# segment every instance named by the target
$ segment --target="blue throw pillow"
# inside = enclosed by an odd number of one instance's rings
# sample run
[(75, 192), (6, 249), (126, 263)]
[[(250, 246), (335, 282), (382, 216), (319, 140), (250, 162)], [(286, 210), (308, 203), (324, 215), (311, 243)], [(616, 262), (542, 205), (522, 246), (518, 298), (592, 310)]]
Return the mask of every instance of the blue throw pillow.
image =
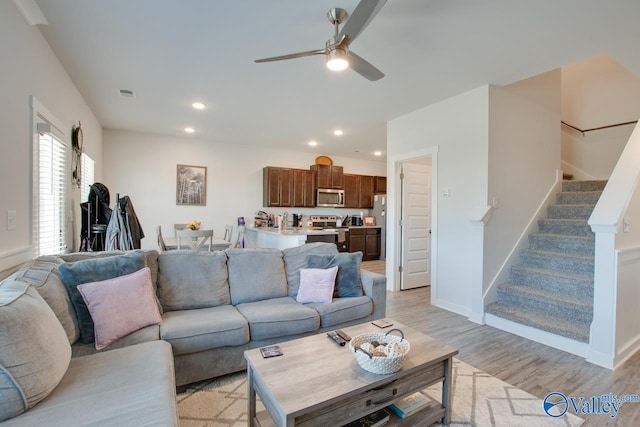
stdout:
[(60, 264), (58, 268), (64, 284), (76, 313), (79, 325), (81, 342), (88, 344), (94, 342), (94, 324), (88, 309), (77, 287), (81, 284), (106, 280), (134, 273), (145, 267), (145, 260), (143, 252), (137, 251), (121, 255), (81, 260), (76, 262)]
[(307, 268), (316, 268), (327, 269), (335, 266), (339, 267), (334, 290), (334, 298), (351, 297), (357, 297), (363, 295), (360, 272), (362, 257), (362, 252), (355, 252), (353, 253), (340, 253), (332, 255), (318, 255), (310, 254), (307, 258)]

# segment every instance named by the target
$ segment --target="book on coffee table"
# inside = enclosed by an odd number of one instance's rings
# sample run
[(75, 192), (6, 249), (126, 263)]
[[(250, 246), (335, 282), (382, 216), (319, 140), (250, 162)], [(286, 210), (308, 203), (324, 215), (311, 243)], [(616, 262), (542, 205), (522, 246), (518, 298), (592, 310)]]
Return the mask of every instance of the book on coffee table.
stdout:
[(400, 418), (405, 418), (423, 409), (429, 405), (430, 399), (420, 392), (417, 392), (398, 400), (393, 403), (390, 407)]
[(275, 357), (280, 356), (283, 354), (279, 346), (275, 345), (273, 346), (269, 346), (261, 348), (260, 347), (260, 351), (261, 353), (263, 358)]
[(378, 427), (382, 426), (388, 422), (390, 418), (390, 412), (385, 409), (381, 409), (344, 425), (343, 427)]

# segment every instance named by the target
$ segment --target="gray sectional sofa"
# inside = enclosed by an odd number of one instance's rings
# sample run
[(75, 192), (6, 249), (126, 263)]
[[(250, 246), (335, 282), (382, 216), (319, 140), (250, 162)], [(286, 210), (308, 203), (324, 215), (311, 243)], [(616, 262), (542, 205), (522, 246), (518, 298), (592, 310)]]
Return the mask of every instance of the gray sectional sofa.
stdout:
[[(35, 259), (0, 284), (0, 321), (7, 315), (7, 308), (23, 303), (48, 306), (41, 319), (34, 315), (27, 321), (36, 328), (26, 344), (49, 362), (54, 361), (59, 365), (33, 368), (54, 378), (18, 378), (8, 365), (21, 363), (4, 356), (7, 347), (0, 341), (0, 420), (18, 414), (0, 425), (178, 425), (174, 387), (245, 369), (244, 350), (331, 330), (384, 317), (386, 301), (386, 277), (361, 270), (362, 296), (337, 297), (330, 303), (297, 303), (296, 297), (300, 284), (300, 269), (306, 267), (308, 256), (341, 257), (333, 244), (313, 243), (281, 251), (273, 249), (237, 249), (208, 253), (185, 251), (135, 251), (127, 253), (79, 253)], [(125, 256), (140, 257), (149, 269), (162, 322), (136, 330), (98, 351), (93, 343), (83, 343), (82, 326), (60, 272), (66, 273), (70, 268), (108, 262)], [(9, 312), (17, 330), (26, 321)], [(44, 390), (34, 390), (33, 383), (43, 386)], [(5, 326), (0, 324), (0, 337)]]

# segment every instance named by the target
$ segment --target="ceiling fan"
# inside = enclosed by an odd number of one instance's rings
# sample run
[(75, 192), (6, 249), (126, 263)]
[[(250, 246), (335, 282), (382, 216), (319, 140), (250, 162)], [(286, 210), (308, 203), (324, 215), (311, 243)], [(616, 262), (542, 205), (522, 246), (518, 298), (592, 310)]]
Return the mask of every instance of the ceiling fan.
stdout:
[(329, 20), (335, 28), (334, 36), (326, 41), (326, 48), (255, 60), (256, 63), (270, 62), (316, 55), (327, 55), (327, 68), (336, 71), (344, 70), (349, 67), (364, 77), (372, 81), (378, 80), (384, 77), (383, 73), (367, 61), (353, 52), (349, 50), (349, 46), (371, 21), (385, 4), (387, 0), (361, 0), (341, 30), (338, 27), (347, 19), (348, 13), (342, 8), (332, 8), (327, 14)]

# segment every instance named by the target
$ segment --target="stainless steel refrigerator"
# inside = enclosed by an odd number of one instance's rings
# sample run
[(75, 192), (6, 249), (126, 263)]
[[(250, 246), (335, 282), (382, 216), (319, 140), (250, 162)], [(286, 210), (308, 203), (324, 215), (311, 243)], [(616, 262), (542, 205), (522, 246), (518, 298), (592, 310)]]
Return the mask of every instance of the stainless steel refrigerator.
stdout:
[(386, 198), (386, 194), (375, 194), (374, 197), (374, 205), (372, 213), (376, 219), (376, 226), (381, 228), (381, 239), (380, 260), (386, 260)]

